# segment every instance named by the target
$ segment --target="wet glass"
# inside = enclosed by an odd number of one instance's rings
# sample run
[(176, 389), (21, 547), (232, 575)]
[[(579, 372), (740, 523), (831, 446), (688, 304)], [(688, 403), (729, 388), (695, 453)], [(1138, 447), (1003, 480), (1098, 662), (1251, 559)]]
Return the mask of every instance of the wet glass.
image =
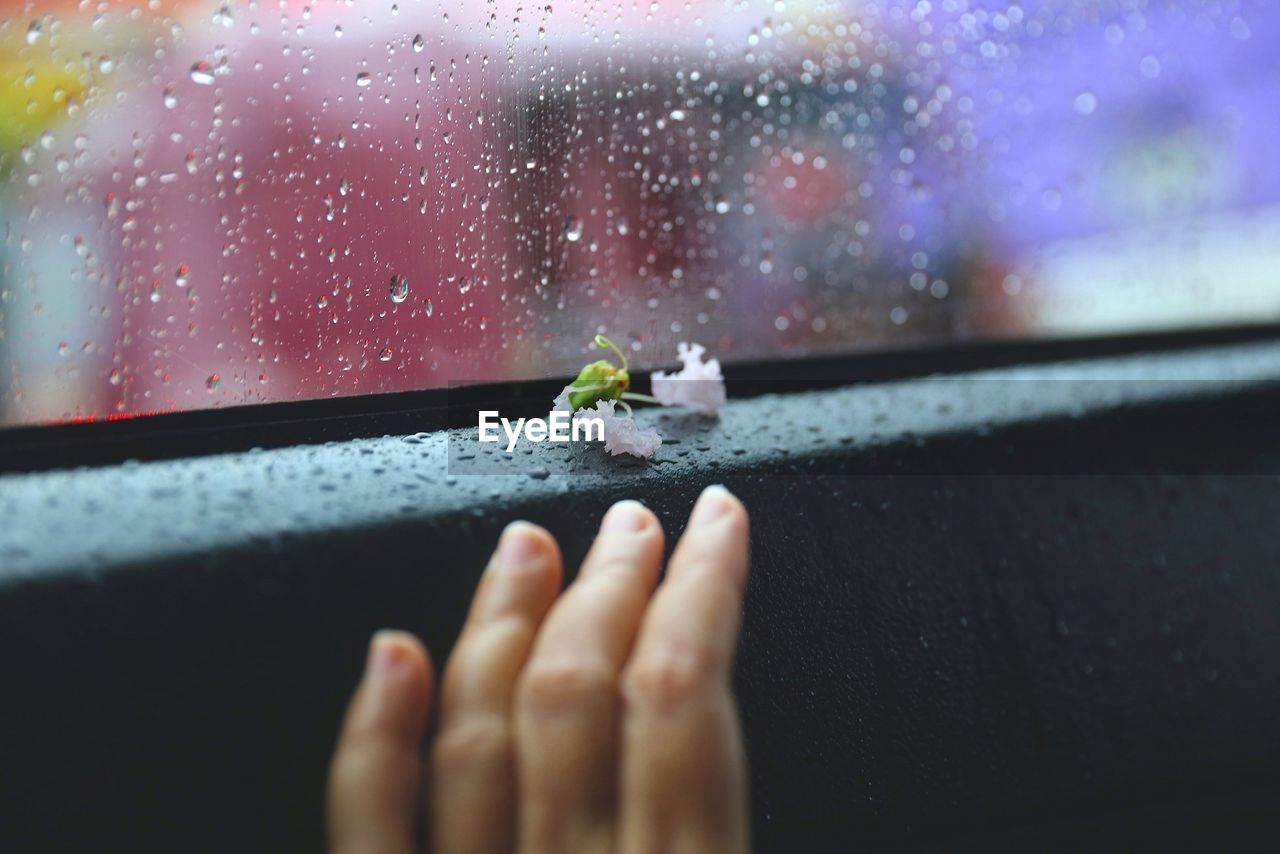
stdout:
[(1280, 55), (1280, 7), (1265, 2), (964, 2), (511, 2), (151, 2), (7, 3), (0, 32), (0, 424), (14, 425), (448, 386), (452, 382), (575, 374), (598, 331), (623, 344), (637, 368), (672, 365), (679, 340), (700, 341), (727, 363), (979, 340), (1087, 336), (1280, 319)]

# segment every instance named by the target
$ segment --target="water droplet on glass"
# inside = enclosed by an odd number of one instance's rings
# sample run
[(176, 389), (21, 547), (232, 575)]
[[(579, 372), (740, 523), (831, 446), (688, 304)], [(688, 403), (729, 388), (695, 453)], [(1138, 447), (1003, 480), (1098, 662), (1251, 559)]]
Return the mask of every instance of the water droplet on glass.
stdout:
[(419, 34), (414, 37), (412, 44), (414, 52), (421, 52), (425, 46), (425, 41), (422, 35)]
[(175, 87), (171, 85), (165, 88), (162, 96), (163, 104), (166, 108), (171, 109), (175, 108), (177, 104), (177, 97)]
[(213, 373), (206, 379), (205, 384), (206, 388), (211, 391), (217, 388), (220, 383), (220, 374), (216, 373)]
[(363, 88), (368, 87), (372, 81), (370, 74), (367, 72), (359, 72), (356, 76), (355, 81), (357, 86)]
[(42, 33), (42, 24), (40, 20), (35, 20), (30, 23), (26, 33), (26, 42), (30, 45), (38, 41)]
[(396, 304), (401, 304), (408, 298), (409, 292), (409, 281), (407, 277), (403, 276), (393, 275), (390, 280), (389, 290), (391, 301)]
[(1093, 114), (1097, 106), (1097, 100), (1095, 95), (1089, 90), (1085, 90), (1076, 96), (1074, 103), (1074, 108), (1078, 114), (1086, 116)]
[(186, 264), (181, 264), (177, 269), (175, 275), (175, 284), (179, 287), (186, 287), (190, 279), (190, 267)]
[(566, 218), (565, 225), (565, 235), (566, 239), (572, 242), (576, 242), (580, 240), (583, 235), (584, 227), (582, 220), (572, 215)]
[(201, 85), (212, 85), (214, 82), (214, 76), (211, 67), (207, 61), (198, 61), (190, 68), (190, 79), (195, 83)]
[(380, 352), (378, 357), (381, 362), (389, 362), (393, 357), (393, 351), (389, 348), (383, 348)]

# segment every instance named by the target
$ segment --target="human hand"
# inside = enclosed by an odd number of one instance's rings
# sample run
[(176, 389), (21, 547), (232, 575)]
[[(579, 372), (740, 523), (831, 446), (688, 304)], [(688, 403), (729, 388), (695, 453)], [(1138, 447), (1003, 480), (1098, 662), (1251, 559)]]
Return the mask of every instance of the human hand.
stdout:
[(748, 519), (742, 504), (723, 487), (710, 487), (698, 500), (659, 587), (664, 535), (656, 516), (635, 501), (620, 502), (610, 509), (575, 581), (561, 594), (562, 560), (552, 535), (524, 521), (508, 525), (480, 582), (465, 625), (444, 671), (435, 735), (425, 739), (434, 685), (429, 657), (417, 638), (402, 632), (381, 631), (373, 637), (364, 676), (348, 709), (329, 775), (328, 841), (333, 854), (410, 854), (421, 834), (436, 854), (495, 852), (690, 852), (747, 852), (745, 756), (729, 681), (748, 566)]

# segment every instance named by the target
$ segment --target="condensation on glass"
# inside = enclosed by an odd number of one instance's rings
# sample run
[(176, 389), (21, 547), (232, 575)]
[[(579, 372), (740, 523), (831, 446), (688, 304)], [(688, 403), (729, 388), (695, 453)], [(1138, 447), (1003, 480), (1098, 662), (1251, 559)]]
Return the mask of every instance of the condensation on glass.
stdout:
[(1085, 2), (580, 2), (84, 2), (7, 3), (0, 34), (0, 424), (22, 424), (446, 386), (451, 381), (533, 377), (574, 372), (597, 331), (623, 342), (639, 367), (671, 364), (678, 340), (699, 340), (728, 362), (965, 340), (1087, 335), (1280, 318), (1280, 69), (1277, 3), (1185, 0)]

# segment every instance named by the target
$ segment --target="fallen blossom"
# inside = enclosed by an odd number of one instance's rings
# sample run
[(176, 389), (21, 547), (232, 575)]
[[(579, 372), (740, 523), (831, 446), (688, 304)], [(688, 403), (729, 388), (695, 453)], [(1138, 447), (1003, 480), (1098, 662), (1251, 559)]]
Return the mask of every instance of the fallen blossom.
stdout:
[(573, 408), (569, 401), (569, 395), (573, 389), (573, 385), (567, 385), (556, 397), (553, 402), (552, 412), (561, 411), (572, 413)]
[(702, 414), (712, 416), (718, 415), (726, 400), (725, 384), (718, 359), (714, 358), (702, 362), (702, 357), (706, 350), (701, 344), (680, 342), (678, 346), (678, 355), (683, 364), (683, 370), (673, 374), (657, 371), (651, 376), (652, 394), (662, 405), (682, 405)]
[(646, 459), (652, 457), (662, 442), (661, 436), (654, 430), (642, 430), (632, 416), (614, 415), (615, 401), (609, 400), (601, 400), (596, 403), (595, 407), (580, 409), (574, 415), (574, 420), (594, 418), (599, 418), (604, 424), (604, 443), (606, 451), (612, 455), (627, 454)]
[(616, 400), (626, 395), (630, 387), (630, 378), (627, 358), (621, 349), (604, 335), (598, 334), (594, 340), (595, 346), (611, 350), (621, 362), (621, 368), (605, 360), (597, 360), (585, 366), (574, 380), (554, 399), (552, 411), (567, 411), (571, 413), (589, 406), (600, 400)]

